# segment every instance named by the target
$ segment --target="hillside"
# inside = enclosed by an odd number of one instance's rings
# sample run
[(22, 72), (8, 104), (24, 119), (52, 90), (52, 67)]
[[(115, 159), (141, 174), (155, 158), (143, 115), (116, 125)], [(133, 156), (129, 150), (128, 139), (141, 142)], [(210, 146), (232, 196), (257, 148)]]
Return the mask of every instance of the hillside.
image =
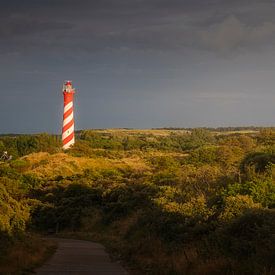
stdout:
[[(164, 129), (144, 130), (122, 129), (108, 129), (106, 130), (85, 130), (77, 133), (77, 141), (73, 148), (65, 152), (62, 151), (59, 137), (45, 134), (35, 135), (5, 136), (0, 137), (0, 149), (13, 155), (13, 160), (0, 163), (0, 233), (1, 243), (0, 272), (7, 269), (7, 264), (14, 256), (13, 252), (20, 243), (34, 234), (56, 233), (63, 236), (70, 236), (97, 241), (106, 245), (113, 255), (139, 274), (273, 274), (275, 270), (274, 260), (275, 252), (275, 185), (274, 181), (275, 145), (275, 133), (273, 129), (230, 129), (226, 131), (199, 129)], [(27, 266), (24, 261), (16, 267), (18, 272)], [(30, 250), (21, 245), (27, 257)], [(45, 257), (45, 250), (40, 257)]]
[[(131, 169), (134, 171), (141, 171), (145, 170), (149, 168), (140, 157), (136, 156), (128, 157), (126, 156), (120, 159), (107, 158), (101, 157), (95, 157), (91, 158), (85, 157), (77, 157), (62, 153), (51, 154), (44, 152), (34, 153), (23, 157), (20, 159), (25, 162), (25, 166), (23, 174), (33, 175), (42, 178), (54, 178), (58, 176), (67, 177), (78, 174), (83, 174), (87, 170), (94, 170), (98, 171), (112, 169)], [(22, 168), (24, 167), (22, 162)]]

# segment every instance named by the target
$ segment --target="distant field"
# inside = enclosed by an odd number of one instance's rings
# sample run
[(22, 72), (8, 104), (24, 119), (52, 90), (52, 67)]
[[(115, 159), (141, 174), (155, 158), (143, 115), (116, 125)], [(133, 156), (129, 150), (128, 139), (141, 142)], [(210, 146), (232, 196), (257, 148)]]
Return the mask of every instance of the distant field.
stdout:
[(217, 135), (224, 135), (239, 134), (254, 134), (259, 133), (259, 130), (237, 130), (233, 131), (223, 131), (221, 132), (213, 131), (211, 132)]
[(122, 129), (116, 128), (118, 129), (110, 129), (94, 130), (95, 132), (100, 133), (112, 134), (129, 135), (145, 135), (164, 136), (168, 136), (172, 133), (182, 134), (189, 133), (191, 132), (187, 130), (178, 130), (160, 129)]
[[(110, 128), (106, 129), (85, 129), (76, 131), (76, 135), (84, 131), (92, 131), (96, 133), (110, 135), (128, 136), (139, 135), (152, 135), (162, 137), (168, 136), (171, 134), (182, 134), (191, 133), (195, 128), (176, 128), (142, 129), (138, 129), (116, 128)], [(222, 127), (218, 128), (199, 128), (204, 129), (209, 131), (217, 135), (243, 134), (253, 134), (257, 133), (261, 130), (266, 129), (275, 129), (274, 127)], [(16, 137), (21, 136), (26, 134), (16, 134), (12, 133), (6, 134), (1, 134), (0, 132), (0, 137)], [(30, 135), (37, 135), (35, 134), (27, 134)], [(57, 134), (53, 136), (58, 136)]]
[[(189, 134), (193, 131), (190, 129), (138, 129), (134, 129), (113, 128), (109, 129), (91, 130), (97, 133), (104, 134), (110, 134), (114, 135), (114, 134), (126, 136), (145, 135), (164, 136), (162, 137), (168, 136), (172, 134)], [(221, 135), (242, 134), (254, 134), (258, 133), (261, 129), (255, 129), (233, 130), (215, 130), (209, 129), (209, 131), (216, 135)]]

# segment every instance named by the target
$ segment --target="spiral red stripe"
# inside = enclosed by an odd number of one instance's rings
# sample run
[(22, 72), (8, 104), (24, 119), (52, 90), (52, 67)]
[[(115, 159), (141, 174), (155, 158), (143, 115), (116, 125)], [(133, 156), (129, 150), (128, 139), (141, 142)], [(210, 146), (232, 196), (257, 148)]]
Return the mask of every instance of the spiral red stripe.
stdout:
[(65, 119), (66, 118), (70, 115), (71, 115), (71, 114), (73, 111), (73, 107), (71, 108), (63, 114), (63, 118)]
[(71, 141), (74, 137), (74, 132), (72, 132), (69, 136), (64, 139), (63, 140), (63, 144), (66, 144), (70, 142), (68, 141)]
[(62, 132), (63, 133), (69, 129), (70, 127), (74, 125), (74, 120), (71, 120), (71, 121), (64, 126), (63, 125)]

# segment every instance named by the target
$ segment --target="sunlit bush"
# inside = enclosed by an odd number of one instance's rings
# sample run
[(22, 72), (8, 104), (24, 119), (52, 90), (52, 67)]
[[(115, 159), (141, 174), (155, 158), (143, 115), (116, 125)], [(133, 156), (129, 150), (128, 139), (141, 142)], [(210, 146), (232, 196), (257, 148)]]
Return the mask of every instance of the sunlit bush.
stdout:
[(230, 196), (225, 198), (224, 201), (224, 206), (222, 212), (218, 218), (222, 221), (229, 221), (236, 217), (241, 216), (246, 210), (251, 209), (257, 209), (261, 208), (261, 204), (257, 203), (254, 202), (252, 198), (247, 195), (238, 195), (234, 196)]

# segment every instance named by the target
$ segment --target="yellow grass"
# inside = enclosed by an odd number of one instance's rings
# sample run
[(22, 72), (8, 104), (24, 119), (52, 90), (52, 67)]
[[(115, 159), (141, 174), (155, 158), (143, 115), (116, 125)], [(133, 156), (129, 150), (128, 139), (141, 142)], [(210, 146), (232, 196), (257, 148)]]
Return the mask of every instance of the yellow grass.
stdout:
[(61, 175), (62, 176), (70, 176), (76, 174), (82, 174), (86, 169), (101, 170), (115, 168), (120, 168), (125, 169), (129, 168), (138, 171), (144, 171), (148, 168), (142, 158), (137, 156), (127, 157), (120, 159), (111, 159), (99, 157), (90, 158), (82, 157), (76, 157), (63, 153), (51, 154), (43, 152), (38, 153), (34, 153), (21, 158), (28, 162), (29, 169), (24, 173), (34, 174), (39, 177), (45, 177), (50, 178)]

